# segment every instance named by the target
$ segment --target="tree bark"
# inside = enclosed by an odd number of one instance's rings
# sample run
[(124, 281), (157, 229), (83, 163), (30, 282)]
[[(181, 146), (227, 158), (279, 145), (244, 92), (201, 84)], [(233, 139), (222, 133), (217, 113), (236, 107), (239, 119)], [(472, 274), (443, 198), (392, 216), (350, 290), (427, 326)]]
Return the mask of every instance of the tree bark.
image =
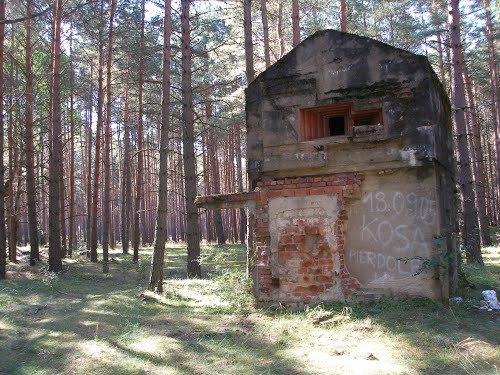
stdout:
[(145, 0), (142, 0), (141, 32), (140, 47), (139, 76), (138, 115), (137, 138), (137, 145), (138, 149), (137, 154), (137, 165), (136, 188), (136, 192), (134, 212), (133, 248), (134, 250), (133, 261), (137, 263), (139, 256), (139, 247), (141, 234), (140, 231), (140, 216), (143, 186), (143, 104), (143, 81), (144, 59), (144, 52), (145, 12)]
[(267, 0), (261, 0), (261, 13), (263, 29), (264, 54), (265, 60), (265, 65), (267, 69), (271, 64), (270, 57), (269, 32), (269, 27), (267, 9)]
[(293, 36), (292, 43), (293, 47), (295, 47), (299, 44), (301, 39), (300, 34), (300, 22), (299, 9), (299, 5), (298, 0), (292, 0), (292, 26)]
[[(236, 157), (237, 191), (242, 192), (244, 191), (243, 186), (242, 160), (241, 149), (241, 130), (238, 124), (235, 129), (235, 149)], [(246, 244), (247, 226), (247, 217), (246, 212), (244, 208), (239, 208), (240, 218), (240, 231), (239, 235), (241, 244)]]
[[(251, 274), (253, 267), (251, 263), (253, 258), (253, 228), (254, 216), (249, 212), (248, 219), (248, 226), (247, 257), (247, 275)], [(252, 43), (245, 43), (245, 53), (246, 73), (247, 85), (253, 81), (255, 75), (253, 61), (253, 47)], [(280, 41), (280, 57), (282, 57), (284, 53), (284, 41), (282, 33), (282, 10), (281, 0), (278, 0), (278, 23), (277, 27), (278, 37)], [(244, 22), (244, 27), (245, 39), (251, 39), (251, 23)], [(246, 3), (244, 1), (244, 8)], [(248, 13), (251, 10), (247, 10)]]
[(101, 0), (100, 7), (99, 43), (98, 70), (98, 87), (97, 110), (96, 137), (95, 155), (94, 176), (92, 207), (91, 249), (91, 262), (97, 262), (97, 253), (98, 237), (97, 228), (98, 208), (99, 196), (101, 153), (101, 130), (103, 122), (103, 98), (104, 94), (103, 89), (103, 43), (103, 0)]
[(247, 86), (253, 80), (255, 75), (253, 61), (253, 50), (252, 33), (251, 10), (251, 0), (243, 0), (243, 12), (244, 18), (243, 22), (244, 30), (245, 50), (246, 70)]
[[(35, 265), (36, 261), (39, 261), (38, 228), (37, 219), (36, 196), (35, 176), (34, 155), (33, 126), (33, 113), (32, 106), (33, 102), (32, 83), (31, 54), (31, 21), (29, 16), (26, 21), (26, 39), (25, 74), (26, 87), (25, 96), (25, 149), (26, 171), (26, 185), (27, 195), (28, 219), (30, 238), (30, 265)], [(28, 16), (32, 11), (32, 0), (27, 0), (26, 12)]]
[[(438, 56), (438, 67), (440, 80), (444, 87), (445, 83), (445, 74), (443, 61), (443, 57), (442, 38), (441, 33), (439, 30), (441, 26), (440, 24), (435, 25), (435, 26), (438, 31), (436, 33), (437, 50)], [(433, 8), (434, 16), (437, 20), (439, 16), (438, 15), (438, 2), (437, 0), (433, 0)]]
[(128, 254), (129, 247), (131, 210), (132, 194), (131, 184), (130, 147), (129, 124), (128, 92), (128, 82), (125, 89), (124, 110), (124, 144), (123, 167), (123, 171), (122, 176), (123, 180), (122, 187), (122, 205), (121, 209), (122, 231), (122, 251), (124, 254)]
[(70, 160), (69, 175), (70, 191), (69, 214), (69, 232), (68, 255), (71, 257), (76, 249), (76, 239), (75, 216), (75, 132), (74, 109), (74, 77), (73, 54), (72, 46), (73, 36), (71, 31), (70, 40)]
[(450, 44), (452, 71), (452, 116), (454, 131), (456, 138), (458, 162), (458, 177), (461, 190), (463, 222), (463, 231), (462, 236), (468, 264), (469, 263), (478, 263), (482, 264), (482, 259), (480, 247), (478, 221), (473, 190), (473, 182), (471, 174), (470, 159), (468, 152), (467, 141), (467, 135), (464, 114), (465, 103), (463, 79), (462, 80), (463, 65), (461, 49), (460, 32), (460, 15), (458, 6), (459, 0), (448, 0)]
[(495, 191), (496, 201), (500, 202), (500, 117), (500, 108), (498, 91), (497, 70), (497, 62), (494, 42), (494, 38), (490, 12), (489, 8), (490, 2), (489, 0), (484, 0), (484, 4), (486, 23), (486, 33), (488, 48), (488, 59), (490, 70), (491, 107), (492, 119), (494, 134), (494, 141), (496, 168), (496, 182)]
[(58, 272), (62, 270), (61, 235), (60, 210), (60, 185), (62, 178), (60, 169), (62, 152), (61, 135), (61, 101), (60, 88), (61, 76), (60, 72), (61, 54), (60, 48), (61, 36), (62, 0), (55, 0), (54, 36), (53, 45), (52, 68), (52, 122), (51, 126), (52, 136), (49, 170), (49, 271)]
[[(279, 42), (280, 49), (280, 53), (279, 58), (283, 57), (285, 54), (286, 50), (285, 46), (285, 42), (283, 34), (283, 27), (282, 22), (283, 24), (282, 4), (282, 0), (278, 0), (278, 8), (277, 29), (277, 38)], [(253, 67), (253, 61), (252, 63), (252, 69)]]
[[(192, 82), (191, 77), (192, 73), (191, 60), (190, 18), (189, 16), (190, 0), (181, 0), (181, 36), (182, 44), (181, 48), (182, 52), (182, 110), (183, 132), (183, 156), (185, 188), (186, 224), (187, 256), (187, 276), (191, 278), (197, 277), (201, 277), (201, 269), (199, 261), (200, 252), (199, 221), (198, 210), (194, 202), (196, 195), (196, 189), (197, 185), (196, 176), (196, 164), (194, 145), (194, 118), (192, 92)], [(249, 3), (249, 0), (244, 1)]]
[[(4, 157), (4, 116), (0, 116), (0, 181), (3, 183), (0, 183), (0, 279), (6, 279), (6, 262), (7, 258), (6, 239), (5, 214), (5, 205), (4, 201), (5, 195), (5, 186), (3, 182), (5, 177)], [(5, 25), (0, 22), (0, 113), (4, 114), (4, 72), (3, 74), (4, 56)], [(0, 0), (0, 21), (5, 20), (5, 7), (6, 5), (5, 0)]]
[(347, 31), (346, 24), (347, 15), (346, 14), (346, 0), (340, 0), (340, 24), (342, 33)]
[(161, 293), (163, 292), (163, 275), (165, 246), (167, 238), (168, 192), (168, 175), (169, 138), (170, 95), (170, 56), (171, 20), (171, 0), (165, 0), (164, 17), (163, 54), (162, 89), (161, 119), (160, 138), (160, 161), (159, 170), (158, 201), (156, 217), (155, 243), (150, 276), (149, 289)]
[[(212, 194), (221, 194), (220, 181), (219, 166), (217, 158), (217, 150), (216, 146), (212, 132), (209, 132), (208, 137), (208, 158), (211, 171), (212, 184), (213, 188)], [(226, 243), (226, 236), (225, 236), (221, 211), (220, 209), (214, 209), (212, 211), (215, 228), (216, 235), (218, 244), (221, 245)], [(211, 112), (210, 105), (206, 103), (206, 107), (207, 119), (211, 116)]]
[(103, 225), (103, 273), (109, 273), (109, 267), (108, 262), (109, 260), (109, 246), (111, 214), (111, 186), (110, 186), (112, 177), (111, 172), (111, 161), (110, 157), (111, 141), (111, 97), (112, 59), (113, 37), (113, 26), (116, 0), (111, 1), (109, 24), (107, 62), (106, 98), (106, 114), (105, 133), (104, 174), (104, 192)]
[(486, 212), (485, 189), (484, 160), (481, 144), (480, 130), (479, 127), (478, 114), (476, 110), (475, 103), (466, 65), (464, 62), (463, 73), (464, 87), (468, 104), (467, 114), (469, 119), (468, 123), (471, 142), (472, 166), (472, 170), (474, 178), (474, 186), (479, 227), (481, 242), (483, 246), (491, 246), (492, 242), (489, 232), (489, 220)]

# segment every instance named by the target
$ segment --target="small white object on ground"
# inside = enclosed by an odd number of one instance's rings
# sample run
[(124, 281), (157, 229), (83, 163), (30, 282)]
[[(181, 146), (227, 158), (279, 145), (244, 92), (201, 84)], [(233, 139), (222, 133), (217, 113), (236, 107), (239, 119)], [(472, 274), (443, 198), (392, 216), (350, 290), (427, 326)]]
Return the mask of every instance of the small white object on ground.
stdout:
[(482, 291), (482, 294), (483, 298), (488, 304), (489, 309), (496, 310), (500, 310), (500, 304), (499, 304), (497, 299), (496, 292), (493, 290), (484, 290), (486, 291)]

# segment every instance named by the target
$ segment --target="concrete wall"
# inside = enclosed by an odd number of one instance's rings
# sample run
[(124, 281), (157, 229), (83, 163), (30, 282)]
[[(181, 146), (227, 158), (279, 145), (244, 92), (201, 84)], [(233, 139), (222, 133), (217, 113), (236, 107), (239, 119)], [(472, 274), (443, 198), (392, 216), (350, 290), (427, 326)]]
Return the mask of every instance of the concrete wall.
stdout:
[[(422, 262), (454, 248), (453, 234), (457, 228), (454, 192), (454, 167), (449, 102), (426, 58), (359, 36), (328, 30), (314, 34), (254, 80), (246, 90), (248, 171), (251, 189), (256, 189), (254, 240), (255, 265), (254, 269), (255, 293), (258, 300), (296, 303), (341, 300), (364, 300), (389, 294), (426, 296), (437, 299), (447, 297), (449, 280), (454, 279), (440, 268), (421, 273)], [(360, 132), (299, 142), (299, 114), (301, 109), (333, 104), (351, 105), (354, 111), (382, 109), (383, 126), (372, 133)]]
[(441, 297), (441, 288), (434, 278), (434, 272), (422, 272), (423, 259), (430, 259), (438, 250), (440, 233), (439, 212), (439, 204), (437, 196), (435, 175), (433, 169), (423, 169), (413, 168), (366, 174), (364, 182), (361, 187), (360, 199), (351, 200), (347, 205), (348, 219), (346, 242), (346, 266), (351, 275), (359, 281), (362, 288), (381, 291), (385, 293), (420, 295), (437, 299)]
[[(357, 156), (356, 163), (359, 170), (381, 162), (391, 162), (394, 167), (415, 166), (429, 160), (436, 160), (448, 170), (453, 170), (453, 159), (449, 102), (443, 89), (425, 57), (416, 55), (367, 38), (331, 30), (315, 33), (260, 75), (250, 84), (246, 91), (248, 146), (247, 150), (249, 175), (252, 180), (259, 180), (263, 174), (292, 169), (325, 168), (333, 169), (338, 165), (334, 149), (340, 144), (362, 150), (368, 143), (373, 151), (382, 154), (387, 147), (394, 150), (381, 158), (362, 153)], [(381, 108), (383, 112), (384, 132), (376, 137), (338, 137), (299, 143), (299, 109), (336, 103), (352, 103), (354, 110)], [(319, 146), (325, 147), (326, 153), (308, 152)], [(341, 170), (329, 170), (337, 174)]]

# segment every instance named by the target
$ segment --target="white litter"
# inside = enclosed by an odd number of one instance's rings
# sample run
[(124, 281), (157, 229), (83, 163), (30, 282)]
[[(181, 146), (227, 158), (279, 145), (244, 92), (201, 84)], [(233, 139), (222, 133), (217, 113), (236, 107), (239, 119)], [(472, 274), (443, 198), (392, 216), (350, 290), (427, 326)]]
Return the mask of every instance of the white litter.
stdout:
[(482, 291), (482, 295), (485, 302), (486, 301), (488, 305), (488, 308), (494, 310), (500, 310), (500, 305), (498, 302), (496, 292), (493, 290), (484, 290), (486, 291)]

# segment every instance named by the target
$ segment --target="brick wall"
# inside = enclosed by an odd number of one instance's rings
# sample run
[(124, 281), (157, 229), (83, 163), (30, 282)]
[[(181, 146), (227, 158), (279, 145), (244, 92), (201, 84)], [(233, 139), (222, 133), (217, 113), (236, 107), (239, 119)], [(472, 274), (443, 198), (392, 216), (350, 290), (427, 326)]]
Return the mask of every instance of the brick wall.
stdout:
[[(237, 205), (255, 204), (253, 232), (254, 236), (253, 257), (254, 294), (257, 300), (263, 302), (308, 303), (313, 302), (346, 300), (360, 285), (356, 278), (350, 275), (345, 265), (345, 242), (347, 222), (346, 200), (356, 194), (364, 179), (364, 175), (351, 174), (307, 177), (272, 179), (268, 177), (258, 182), (254, 192), (197, 197), (197, 204), (207, 207), (230, 207)], [(278, 218), (270, 218), (270, 206), (288, 205), (291, 200), (293, 207), (303, 205), (303, 209), (289, 210), (288, 215), (283, 215)]]
[[(358, 190), (364, 178), (362, 175), (353, 175), (268, 179), (257, 183), (259, 198), (256, 202), (254, 232), (254, 282), (255, 294), (258, 301), (294, 302), (302, 302), (306, 303), (333, 300), (345, 300), (359, 285), (356, 279), (350, 276), (345, 266), (345, 254), (344, 250), (346, 225), (348, 220), (345, 208), (345, 200)], [(277, 198), (304, 197), (304, 202), (308, 196), (332, 196), (331, 207), (318, 207), (306, 210), (297, 210), (295, 217), (280, 218), (278, 226), (270, 223), (269, 204), (272, 199)], [(335, 212), (334, 216), (327, 214)]]

